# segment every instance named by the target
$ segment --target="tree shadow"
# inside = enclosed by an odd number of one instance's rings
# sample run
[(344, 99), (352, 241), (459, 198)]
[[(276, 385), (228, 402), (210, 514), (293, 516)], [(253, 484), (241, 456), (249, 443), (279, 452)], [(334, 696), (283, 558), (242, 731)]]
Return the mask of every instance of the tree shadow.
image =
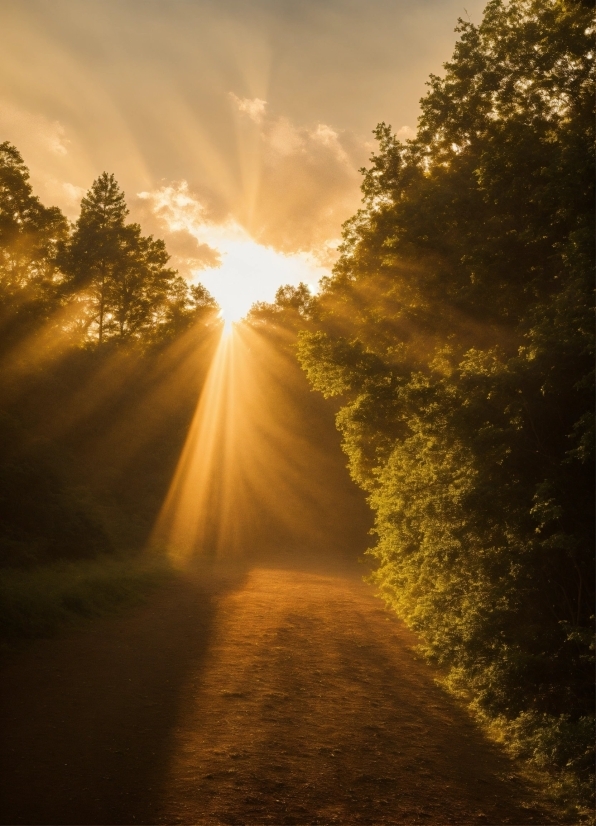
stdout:
[(0, 687), (0, 727), (3, 733), (3, 747), (0, 753), (0, 816), (2, 824), (116, 824), (153, 822), (157, 791), (171, 752), (170, 740), (177, 718), (180, 694), (190, 675), (201, 672), (213, 633), (217, 599), (227, 591), (240, 587), (245, 573), (241, 565), (225, 571), (203, 566), (180, 577), (140, 610), (93, 622), (92, 626), (58, 639), (40, 640), (9, 659), (4, 667)]

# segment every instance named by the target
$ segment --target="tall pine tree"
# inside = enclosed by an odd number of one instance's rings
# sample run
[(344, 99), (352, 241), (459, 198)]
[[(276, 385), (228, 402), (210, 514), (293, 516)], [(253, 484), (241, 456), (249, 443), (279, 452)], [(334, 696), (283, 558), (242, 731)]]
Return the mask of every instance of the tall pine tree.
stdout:
[(98, 343), (102, 343), (105, 337), (106, 323), (111, 314), (110, 295), (125, 257), (124, 241), (125, 233), (125, 219), (128, 212), (124, 197), (113, 175), (104, 172), (93, 184), (81, 204), (81, 213), (62, 262), (69, 279), (69, 288), (83, 297), (86, 305), (87, 325), (97, 330)]
[(87, 330), (96, 337), (99, 344), (110, 338), (135, 338), (154, 331), (166, 319), (168, 303), (171, 294), (180, 292), (174, 286), (179, 280), (174, 270), (167, 267), (169, 257), (163, 241), (142, 235), (140, 225), (125, 223), (128, 212), (124, 196), (113, 175), (104, 172), (93, 184), (81, 204), (81, 212), (70, 241), (64, 252), (62, 263), (68, 279), (68, 289), (84, 303)]

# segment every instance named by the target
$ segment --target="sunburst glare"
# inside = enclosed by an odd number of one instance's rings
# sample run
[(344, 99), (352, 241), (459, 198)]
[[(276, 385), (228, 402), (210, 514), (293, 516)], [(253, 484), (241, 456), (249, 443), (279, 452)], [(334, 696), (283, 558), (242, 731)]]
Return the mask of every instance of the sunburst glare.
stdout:
[(196, 279), (203, 283), (221, 306), (223, 320), (227, 323), (237, 321), (244, 317), (256, 301), (272, 301), (280, 284), (298, 285), (302, 281), (314, 288), (320, 277), (328, 271), (320, 266), (311, 254), (285, 254), (256, 242), (238, 225), (225, 225), (217, 228), (208, 227), (201, 232), (201, 241), (206, 242), (220, 253), (221, 265), (196, 272)]
[[(204, 285), (219, 304), (224, 322), (240, 321), (256, 301), (272, 301), (278, 288), (283, 284), (297, 286), (301, 281), (315, 289), (321, 277), (330, 273), (312, 252), (284, 252), (256, 240), (246, 228), (232, 218), (220, 223), (208, 219), (204, 205), (190, 192), (187, 182), (183, 181), (177, 184), (163, 187), (152, 192), (139, 192), (139, 198), (148, 202), (152, 211), (163, 221), (169, 232), (187, 234), (193, 237), (200, 247), (210, 249), (215, 261), (211, 265), (191, 269), (193, 279)], [(323, 252), (330, 252), (327, 246)]]
[[(325, 454), (317, 451), (304, 421), (304, 413), (295, 409), (296, 382), (305, 381), (284, 355), (247, 323), (227, 322), (211, 364), (170, 488), (153, 533), (153, 544), (167, 548), (173, 563), (183, 566), (197, 558), (245, 556), (255, 535), (264, 530), (268, 539), (274, 524), (292, 541), (316, 546), (324, 533), (329, 538), (328, 518), (342, 510), (338, 500), (345, 495), (340, 484), (328, 484), (334, 473)], [(308, 518), (315, 510), (317, 519)]]
[(228, 523), (224, 516), (230, 497), (227, 489), (229, 456), (231, 448), (230, 437), (234, 432), (230, 418), (236, 407), (234, 403), (236, 373), (232, 365), (236, 341), (231, 320), (226, 320), (225, 326), (230, 334), (222, 334), (207, 376), (171, 486), (154, 531), (154, 541), (166, 543), (173, 560), (182, 562), (190, 557), (197, 547), (215, 552), (222, 539), (221, 532)]

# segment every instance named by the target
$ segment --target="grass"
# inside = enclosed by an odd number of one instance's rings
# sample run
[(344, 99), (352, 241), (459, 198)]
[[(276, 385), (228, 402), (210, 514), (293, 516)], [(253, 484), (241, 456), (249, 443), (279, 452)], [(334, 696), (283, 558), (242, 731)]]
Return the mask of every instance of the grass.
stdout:
[(118, 607), (141, 602), (150, 591), (169, 580), (174, 574), (165, 556), (160, 554), (140, 554), (138, 555), (105, 556), (90, 560), (71, 562), (58, 562), (25, 570), (11, 569), (0, 571), (0, 638), (6, 646), (12, 640), (53, 636), (66, 627), (76, 625), (82, 621), (108, 613)]
[(544, 795), (543, 803), (547, 806), (551, 804), (563, 823), (584, 824), (594, 824), (594, 716), (586, 716), (573, 723), (566, 714), (558, 717), (530, 712), (520, 714), (517, 719), (511, 720), (499, 715), (492, 715), (478, 705), (461, 675), (453, 673), (438, 679), (437, 683), (465, 704), (477, 722), (489, 738), (496, 742), (516, 761), (519, 768), (530, 783)]
[(579, 824), (594, 824), (594, 782), (593, 765), (594, 717), (585, 717), (572, 723), (567, 716), (555, 717), (526, 713), (511, 721), (501, 717), (491, 718), (481, 715), (477, 715), (490, 736), (502, 745), (513, 758), (521, 758), (535, 782), (545, 790), (547, 796), (563, 814), (567, 821)]

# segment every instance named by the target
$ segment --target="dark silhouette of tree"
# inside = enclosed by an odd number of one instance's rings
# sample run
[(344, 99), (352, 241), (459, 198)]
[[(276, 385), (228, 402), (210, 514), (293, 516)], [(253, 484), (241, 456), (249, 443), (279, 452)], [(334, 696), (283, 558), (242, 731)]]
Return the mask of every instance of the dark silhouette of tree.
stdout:
[[(83, 200), (80, 219), (71, 227), (58, 209), (44, 207), (32, 192), (27, 168), (15, 146), (0, 143), (0, 568), (44, 565), (63, 558), (74, 560), (142, 545), (166, 491), (193, 411), (215, 339), (217, 304), (201, 284), (190, 285), (167, 266), (169, 257), (163, 241), (144, 236), (139, 225), (126, 222), (127, 206), (113, 175), (102, 174)], [(130, 431), (123, 451), (121, 431), (131, 427), (138, 445), (131, 449)], [(119, 343), (117, 350), (102, 345), (110, 341)]]
[(12, 314), (13, 320), (25, 323), (26, 318), (32, 318), (37, 322), (51, 312), (57, 301), (57, 286), (61, 278), (56, 264), (59, 245), (65, 241), (68, 231), (67, 221), (58, 208), (43, 206), (37, 197), (33, 195), (28, 171), (18, 150), (7, 141), (0, 145), (0, 293), (3, 305), (2, 316), (6, 322), (8, 314)]
[(107, 338), (117, 337), (121, 339), (140, 336), (159, 325), (163, 320), (166, 304), (177, 272), (167, 267), (169, 257), (163, 241), (143, 236), (139, 224), (125, 224), (128, 211), (124, 197), (113, 175), (103, 173), (93, 184), (81, 204), (81, 213), (61, 260), (62, 266), (68, 277), (68, 288), (85, 306), (86, 321), (89, 329), (96, 332), (99, 345)]
[(98, 341), (100, 345), (104, 340), (107, 316), (112, 320), (112, 308), (111, 294), (123, 269), (126, 256), (125, 241), (125, 219), (128, 212), (123, 194), (120, 190), (114, 176), (103, 173), (94, 183), (81, 203), (81, 213), (69, 243), (61, 258), (61, 263), (68, 277), (68, 288), (85, 302), (87, 326), (96, 328)]
[(248, 321), (255, 326), (264, 325), (289, 327), (296, 331), (304, 327), (303, 321), (308, 317), (314, 302), (310, 289), (305, 283), (300, 282), (298, 286), (286, 285), (280, 286), (276, 292), (274, 303), (258, 302), (252, 306), (248, 315)]
[(218, 304), (202, 284), (189, 284), (182, 278), (178, 276), (171, 282), (167, 304), (165, 308), (163, 322), (158, 330), (157, 341), (167, 341), (177, 337), (191, 328), (198, 326), (208, 328), (218, 324)]

